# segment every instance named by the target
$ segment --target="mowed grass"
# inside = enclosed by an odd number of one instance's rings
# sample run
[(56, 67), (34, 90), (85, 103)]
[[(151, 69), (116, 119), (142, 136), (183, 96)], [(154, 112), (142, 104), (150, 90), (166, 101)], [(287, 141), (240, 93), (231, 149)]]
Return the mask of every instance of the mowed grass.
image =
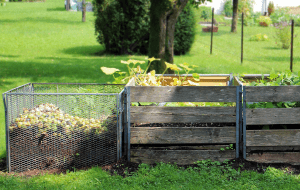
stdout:
[(205, 162), (198, 164), (198, 167), (185, 169), (169, 164), (158, 163), (155, 167), (151, 167), (145, 164), (141, 164), (138, 171), (125, 178), (118, 175), (111, 176), (100, 168), (95, 167), (86, 171), (80, 171), (57, 175), (47, 175), (32, 177), (31, 178), (8, 176), (0, 176), (0, 189), (80, 189), (138, 189), (209, 189), (256, 189), (300, 189), (299, 176), (287, 174), (283, 171), (272, 168), (266, 168), (264, 174), (259, 174), (254, 171), (243, 171), (243, 172), (232, 169), (229, 165), (218, 166), (220, 164), (216, 162)]

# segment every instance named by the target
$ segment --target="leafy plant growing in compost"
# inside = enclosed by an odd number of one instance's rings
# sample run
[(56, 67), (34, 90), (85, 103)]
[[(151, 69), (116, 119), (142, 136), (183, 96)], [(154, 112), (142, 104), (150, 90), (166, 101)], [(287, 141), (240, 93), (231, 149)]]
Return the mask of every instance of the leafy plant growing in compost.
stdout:
[[(153, 57), (148, 59), (149, 63), (146, 69), (145, 70), (141, 69), (140, 63), (144, 65), (145, 61), (131, 60), (131, 59), (127, 61), (121, 61), (121, 63), (126, 64), (128, 70), (127, 72), (119, 71), (121, 70), (115, 68), (101, 67), (101, 70), (107, 75), (113, 75), (113, 76), (115, 80), (113, 83), (125, 83), (129, 81), (130, 79), (134, 78), (137, 85), (144, 86), (162, 86), (162, 81), (164, 73), (169, 69), (173, 70), (173, 71), (177, 72), (178, 76), (178, 78), (173, 78), (173, 82), (169, 84), (172, 86), (184, 86), (182, 85), (187, 84), (190, 86), (199, 86), (200, 77), (199, 74), (195, 73), (192, 74), (193, 80), (199, 82), (194, 82), (191, 80), (187, 80), (187, 74), (188, 74), (194, 69), (191, 69), (197, 67), (194, 65), (190, 65), (187, 63), (179, 64), (179, 66), (165, 62), (166, 66), (166, 68), (164, 72), (160, 75), (156, 75), (155, 71), (153, 70), (147, 73), (147, 71), (149, 68), (152, 62), (159, 59)], [(186, 74), (185, 76), (180, 76), (179, 71), (183, 69), (184, 70)]]
[[(300, 73), (299, 71), (298, 75), (291, 72), (292, 71), (287, 70), (287, 71), (280, 73), (276, 73), (273, 71), (271, 72), (269, 77), (265, 78), (263, 74), (262, 79), (257, 79), (259, 80), (250, 83), (249, 86), (279, 86), (296, 85), (300, 85)], [(286, 102), (257, 102), (250, 104), (247, 103), (247, 108), (255, 109), (258, 108), (291, 108), (300, 107), (300, 102), (294, 102), (288, 101)], [(267, 126), (263, 126), (263, 129), (268, 129), (271, 127), (266, 125)], [(282, 125), (283, 128), (288, 128), (284, 125)]]

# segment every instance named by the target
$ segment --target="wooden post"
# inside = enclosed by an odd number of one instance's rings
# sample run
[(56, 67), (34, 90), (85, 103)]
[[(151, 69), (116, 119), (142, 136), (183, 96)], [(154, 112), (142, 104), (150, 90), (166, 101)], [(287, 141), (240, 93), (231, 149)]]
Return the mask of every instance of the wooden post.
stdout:
[(210, 54), (212, 54), (213, 38), (213, 27), (214, 13), (214, 8), (212, 8), (212, 16), (211, 29), (211, 41)]
[(244, 13), (242, 13), (242, 25), (241, 40), (241, 65), (243, 62), (243, 43), (244, 31), (243, 33), (244, 25)]
[(82, 22), (85, 22), (86, 20), (86, 7), (85, 0), (83, 0), (82, 3)]
[(66, 3), (66, 10), (69, 11), (70, 9), (70, 0), (67, 0)]
[(291, 46), (290, 61), (290, 69), (292, 73), (293, 71), (293, 45), (294, 31), (294, 20), (292, 20), (291, 31)]

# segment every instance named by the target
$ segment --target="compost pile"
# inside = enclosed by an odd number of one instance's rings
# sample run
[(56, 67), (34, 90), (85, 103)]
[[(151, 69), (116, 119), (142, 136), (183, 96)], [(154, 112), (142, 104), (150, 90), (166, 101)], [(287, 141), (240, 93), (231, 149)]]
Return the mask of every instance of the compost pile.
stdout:
[(35, 169), (48, 169), (57, 168), (66, 169), (74, 167), (79, 168), (96, 165), (105, 165), (116, 161), (117, 143), (117, 131), (116, 126), (117, 118), (115, 114), (107, 116), (102, 116), (96, 119), (92, 118), (84, 118), (67, 114), (54, 105), (46, 103), (47, 104), (41, 104), (31, 109), (24, 108), (22, 113), (9, 125), (10, 157), (10, 161), (11, 171), (23, 171)]

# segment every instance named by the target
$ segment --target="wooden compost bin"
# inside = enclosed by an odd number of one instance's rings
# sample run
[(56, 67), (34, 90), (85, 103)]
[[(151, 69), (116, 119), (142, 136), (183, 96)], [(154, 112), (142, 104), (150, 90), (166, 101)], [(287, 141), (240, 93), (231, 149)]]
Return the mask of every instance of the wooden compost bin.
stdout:
[[(127, 152), (128, 159), (135, 162), (141, 163), (151, 163), (159, 162), (183, 164), (192, 164), (199, 160), (209, 159), (217, 161), (222, 161), (238, 157), (238, 150), (225, 150), (231, 144), (239, 144), (237, 136), (239, 130), (235, 129), (239, 127), (239, 111), (234, 107), (176, 107), (154, 106), (129, 106), (132, 104), (127, 104), (127, 112), (126, 121), (128, 125), (125, 125), (125, 136), (128, 135), (128, 140), (125, 139), (125, 148)], [(126, 91), (129, 95), (127, 97), (127, 102), (154, 102), (158, 103), (167, 102), (235, 102), (239, 104), (238, 94), (239, 86), (227, 86), (231, 83), (229, 74), (221, 87), (218, 83), (218, 86), (208, 86), (208, 81), (201, 86), (135, 86), (134, 78), (126, 85)], [(223, 127), (183, 127), (183, 123), (225, 123)], [(144, 125), (149, 123), (162, 124), (174, 124), (170, 127), (168, 126), (158, 127), (154, 125), (150, 126)], [(214, 80), (220, 80), (220, 78), (215, 78), (211, 75), (211, 83), (215, 85)], [(235, 123), (230, 126), (226, 126), (227, 123)], [(168, 80), (173, 81), (170, 75)], [(220, 150), (223, 147), (225, 151)]]
[(244, 150), (244, 156), (247, 160), (266, 163), (281, 163), (300, 164), (300, 125), (298, 129), (251, 130), (251, 125), (294, 124), (300, 124), (300, 112), (300, 108), (262, 108), (252, 109), (246, 108), (245, 103), (250, 102), (272, 102), (295, 101), (300, 101), (300, 86), (243, 86), (243, 101), (244, 105), (243, 114), (243, 127), (244, 141), (245, 145)]
[[(242, 82), (240, 83), (244, 86), (248, 85), (252, 82), (255, 82), (262, 79), (262, 75), (260, 74), (248, 74), (244, 75), (243, 77), (240, 77), (244, 80), (242, 80), (238, 77), (234, 77), (233, 82), (234, 85), (239, 85), (239, 82)], [(270, 80), (267, 78), (271, 75), (267, 74), (264, 74), (264, 80), (268, 80), (266, 81)], [(237, 81), (240, 80), (241, 80), (241, 81)]]

